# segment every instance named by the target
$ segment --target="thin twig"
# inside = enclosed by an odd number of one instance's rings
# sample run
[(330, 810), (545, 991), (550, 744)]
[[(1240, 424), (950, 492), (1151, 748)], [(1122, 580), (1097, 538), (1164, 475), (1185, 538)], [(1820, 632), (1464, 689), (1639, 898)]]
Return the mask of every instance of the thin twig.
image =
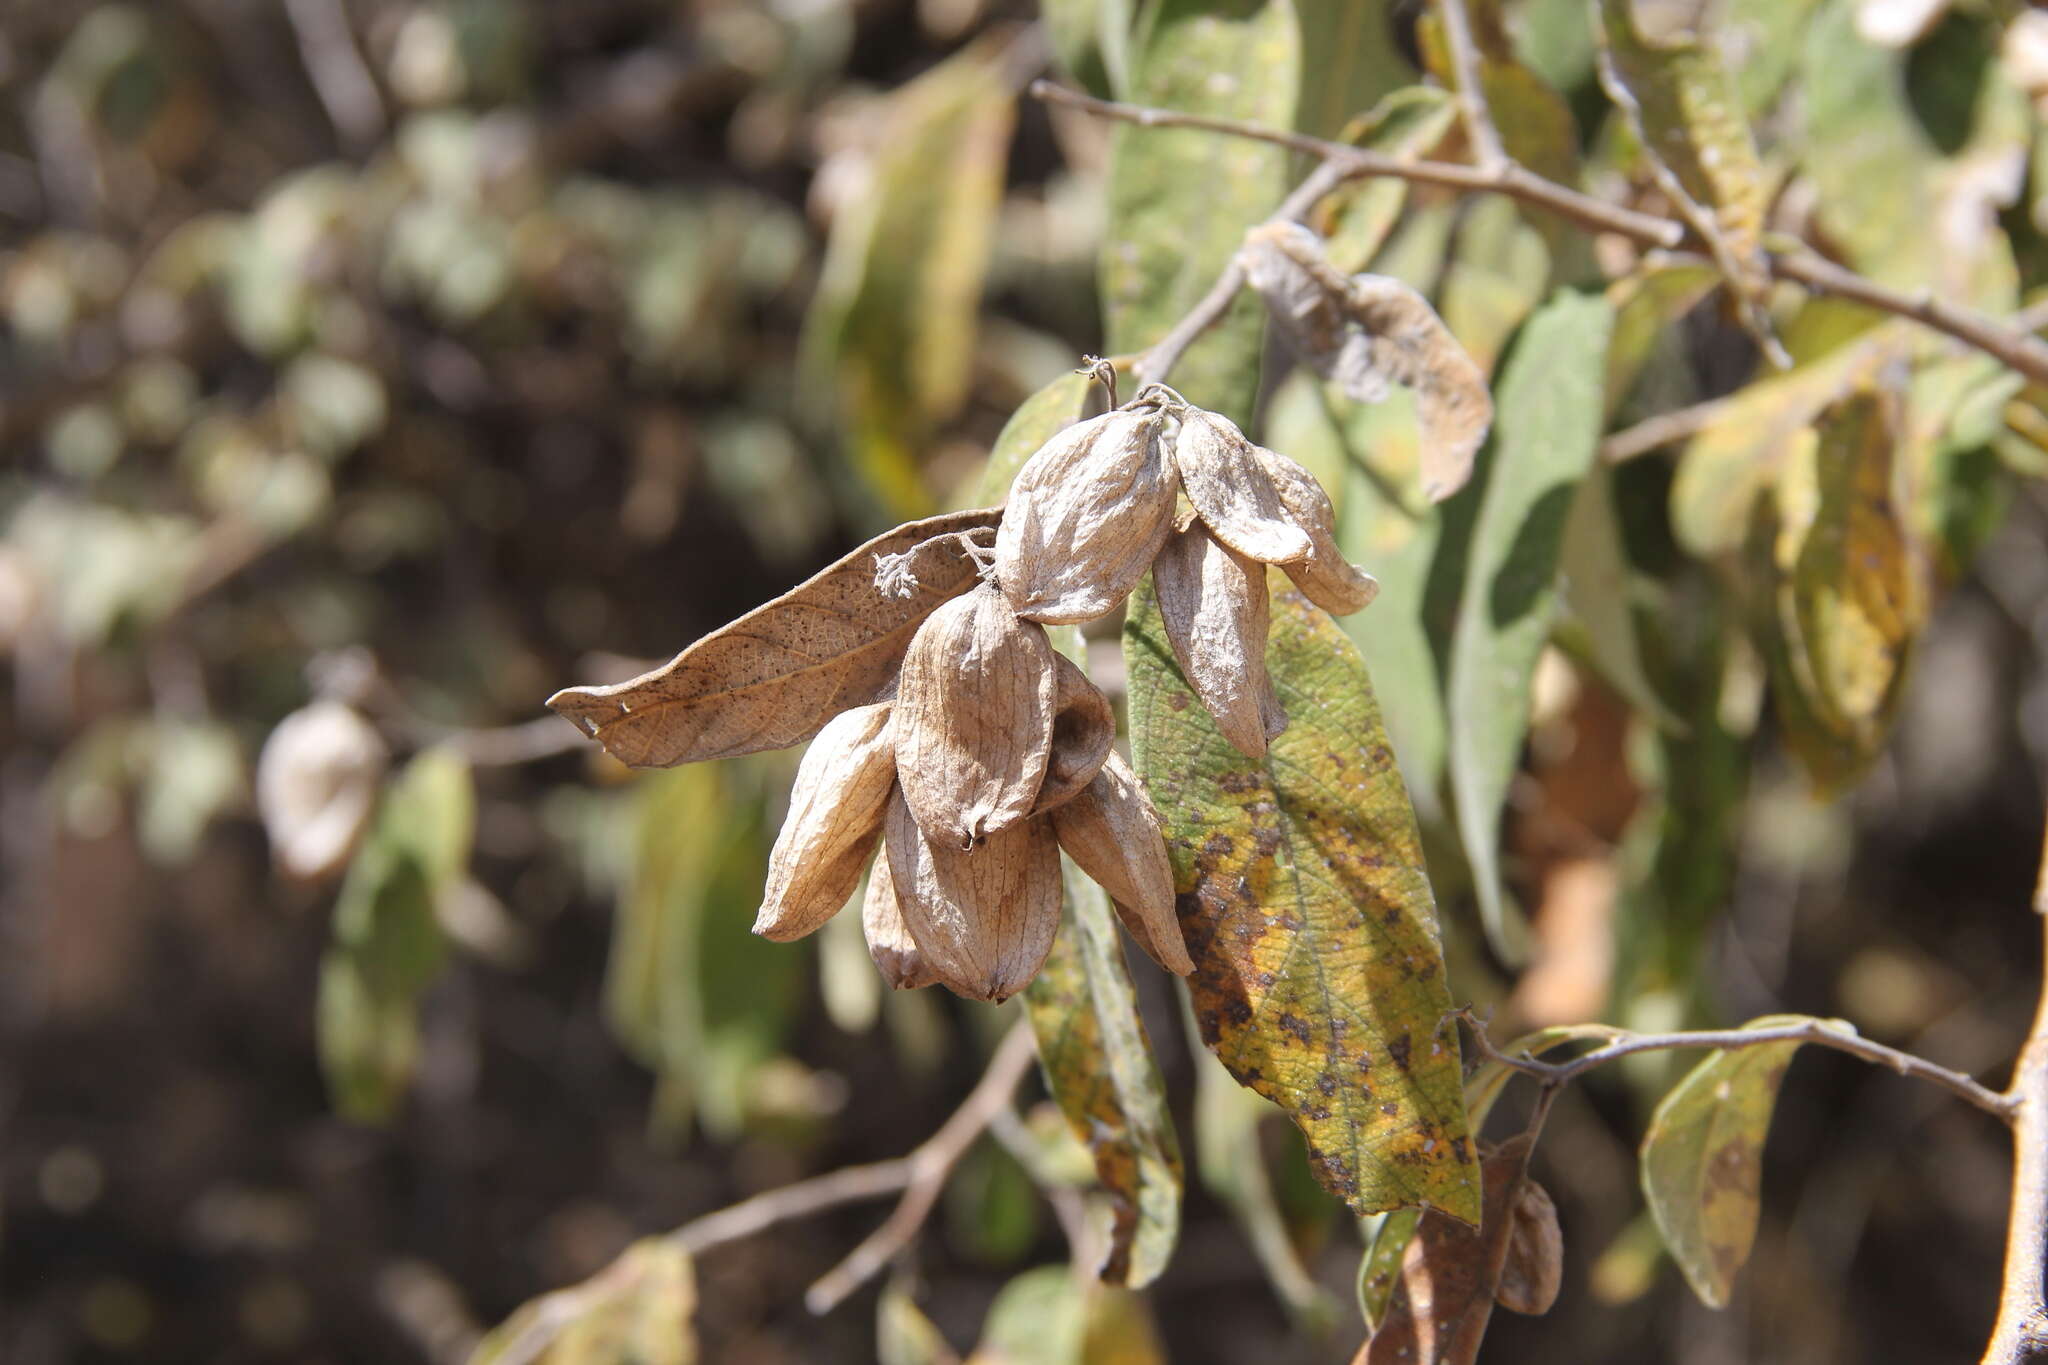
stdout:
[(1019, 1021), (1000, 1044), (981, 1081), (944, 1125), (906, 1158), (912, 1169), (902, 1198), (888, 1219), (834, 1268), (814, 1283), (805, 1294), (806, 1307), (816, 1315), (830, 1311), (881, 1269), (916, 1235), (935, 1203), (952, 1169), (999, 1113), (1010, 1105), (1012, 1094), (1035, 1058), (1034, 1036), (1028, 1022)]
[(349, 20), (339, 0), (287, 0), (284, 7), (315, 90), (341, 138), (351, 151), (363, 151), (375, 145), (385, 129), (385, 113), (376, 85), (356, 46)]
[[(1675, 249), (1692, 235), (1682, 223), (1628, 209), (1548, 181), (1511, 162), (1491, 169), (1451, 163), (1402, 159), (1306, 135), (1240, 121), (1098, 100), (1041, 80), (1030, 88), (1035, 97), (1145, 127), (1194, 128), (1283, 146), (1317, 157), (1340, 172), (1340, 179), (1386, 176), (1462, 190), (1499, 193), (1562, 217), (1592, 231), (1616, 233), (1648, 246)], [(1807, 251), (1765, 255), (1773, 276), (1832, 294), (1920, 323), (1984, 351), (2030, 379), (2048, 383), (2048, 345), (1984, 315), (1949, 305), (1928, 293), (1908, 294), (1888, 288)]]
[(1610, 464), (1622, 463), (1696, 435), (1721, 420), (1731, 405), (1731, 398), (1719, 398), (1657, 415), (1608, 436), (1602, 441), (1599, 452), (1602, 460)]
[(1496, 1049), (1477, 1020), (1468, 1011), (1462, 1013), (1482, 1056), (1555, 1086), (1617, 1058), (1647, 1051), (1707, 1049), (1729, 1050), (1785, 1042), (1811, 1043), (1841, 1051), (1906, 1076), (1932, 1082), (2008, 1123), (2014, 1122), (2017, 1102), (1956, 1071), (1872, 1041), (1815, 1019), (1764, 1028), (1692, 1031), (1661, 1034), (1618, 1033), (1614, 1040), (1592, 1051), (1559, 1063), (1546, 1063), (1527, 1055), (1509, 1057)]
[(2044, 1298), (2044, 1279), (2048, 1279), (2048, 836), (2044, 836), (2043, 860), (2033, 905), (2044, 931), (2043, 984), (2036, 1014), (2004, 1098), (2012, 1107), (2015, 1165), (1999, 1311), (1993, 1335), (1982, 1359), (1983, 1365), (2014, 1365), (2048, 1355), (2048, 1298)]
[(1462, 0), (1438, 0), (1452, 69), (1458, 84), (1463, 117), (1476, 160), (1481, 167), (1491, 170), (1510, 164), (1501, 137), (1493, 121), (1480, 79), (1481, 64), (1472, 33), (1470, 18)]

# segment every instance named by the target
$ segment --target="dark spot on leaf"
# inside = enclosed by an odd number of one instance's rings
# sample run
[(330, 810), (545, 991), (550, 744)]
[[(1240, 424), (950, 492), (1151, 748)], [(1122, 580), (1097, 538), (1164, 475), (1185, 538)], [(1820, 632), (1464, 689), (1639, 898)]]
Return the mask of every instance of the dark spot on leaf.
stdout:
[(1277, 1019), (1278, 1027), (1284, 1032), (1296, 1038), (1301, 1045), (1308, 1046), (1311, 1041), (1310, 1029), (1307, 1022), (1290, 1011), (1283, 1011)]
[(1408, 1033), (1403, 1032), (1390, 1041), (1388, 1045), (1389, 1054), (1397, 1066), (1405, 1072), (1409, 1069), (1412, 1048)]
[(1387, 1117), (1393, 1117), (1397, 1116), (1399, 1109), (1397, 1103), (1390, 1101), (1382, 1104), (1380, 1108), (1381, 1113)]
[(1328, 1073), (1323, 1073), (1317, 1077), (1316, 1085), (1319, 1092), (1326, 1096), (1333, 1095), (1338, 1087), (1335, 1078)]
[(1167, 703), (1170, 709), (1176, 712), (1183, 711), (1191, 704), (1191, 696), (1185, 692), (1173, 691), (1167, 694)]

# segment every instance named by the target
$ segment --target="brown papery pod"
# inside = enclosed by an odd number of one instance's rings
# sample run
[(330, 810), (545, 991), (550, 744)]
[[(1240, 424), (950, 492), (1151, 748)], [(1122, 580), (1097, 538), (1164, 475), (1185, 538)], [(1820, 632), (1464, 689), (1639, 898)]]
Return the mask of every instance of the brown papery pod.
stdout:
[(1180, 416), (1180, 429), (1174, 445), (1174, 460), (1188, 498), (1216, 539), (1241, 555), (1266, 564), (1307, 558), (1312, 548), (1307, 533), (1294, 523), (1260, 456), (1260, 449), (1224, 416), (1191, 407)]
[(1050, 950), (1059, 924), (1062, 892), (1058, 846), (1047, 819), (1033, 819), (994, 833), (974, 849), (962, 850), (927, 838), (898, 789), (890, 805), (884, 833), (891, 874), (903, 918), (926, 963), (937, 979), (962, 997), (1000, 1002), (1023, 988), (1035, 976)]
[(1055, 653), (1054, 666), (1057, 677), (1056, 712), (1049, 763), (1034, 812), (1043, 813), (1074, 799), (1093, 780), (1111, 751), (1117, 725), (1108, 699), (1069, 658)]
[[(689, 646), (663, 667), (619, 684), (563, 689), (546, 703), (631, 766), (667, 766), (792, 746), (811, 737), (835, 714), (882, 697), (916, 628), (941, 604), (976, 586), (978, 567), (957, 543), (960, 534), (991, 531), (1001, 513), (983, 508), (908, 523), (874, 539), (785, 594)], [(877, 559), (914, 552), (895, 592), (876, 588)]]
[(886, 848), (873, 860), (862, 908), (863, 929), (872, 959), (886, 982), (894, 989), (913, 989), (936, 983), (939, 977), (931, 969), (907, 927), (896, 892)]
[(1166, 418), (1155, 406), (1120, 409), (1064, 429), (1032, 456), (1013, 482), (996, 541), (995, 574), (1016, 613), (1030, 620), (1051, 624), (1082, 622), (1104, 615), (1127, 597), (1155, 556), (1169, 529), (1177, 481), (1162, 439)]
[(1305, 559), (1280, 565), (1310, 602), (1335, 615), (1346, 615), (1361, 610), (1376, 598), (1379, 586), (1373, 577), (1345, 559), (1336, 539), (1334, 507), (1317, 479), (1307, 469), (1283, 455), (1261, 448), (1259, 455), (1286, 509), (1310, 541), (1311, 551)]
[(1508, 1249), (1495, 1299), (1501, 1306), (1519, 1314), (1538, 1315), (1546, 1313), (1555, 1302), (1561, 1286), (1563, 1251), (1561, 1232), (1554, 1203), (1542, 1186), (1532, 1179), (1524, 1179), (1512, 1207)]
[(1061, 847), (1085, 873), (1108, 893), (1127, 930), (1145, 952), (1167, 970), (1185, 976), (1194, 971), (1175, 909), (1175, 888), (1161, 821), (1140, 780), (1120, 756), (1112, 751), (1093, 781), (1078, 797), (1054, 811), (1050, 817)]
[(1260, 226), (1249, 233), (1238, 259), (1291, 346), (1311, 368), (1358, 401), (1377, 402), (1385, 397), (1391, 380), (1414, 391), (1422, 439), (1423, 492), (1434, 502), (1447, 498), (1466, 483), (1494, 415), (1484, 371), (1470, 358), (1423, 296), (1401, 281), (1377, 275), (1344, 276), (1323, 255), (1315, 235), (1297, 223)]
[(930, 838), (960, 850), (1023, 821), (1034, 808), (1050, 757), (1057, 690), (1056, 657), (1043, 626), (1019, 619), (993, 585), (985, 585), (935, 611), (913, 638), (898, 681), (895, 729), (899, 781), (910, 810)]
[(803, 758), (793, 787), (789, 812), (773, 847), (763, 900), (753, 932), (775, 941), (789, 941), (813, 933), (848, 902), (879, 836), (896, 776), (891, 727), (892, 703), (881, 702), (845, 711), (825, 725)]
[(1173, 538), (1155, 563), (1154, 576), (1164, 628), (1184, 676), (1227, 740), (1249, 757), (1263, 758), (1275, 719), (1284, 728), (1285, 718), (1271, 698), (1265, 655), (1270, 613), (1263, 566), (1244, 559), (1199, 526)]

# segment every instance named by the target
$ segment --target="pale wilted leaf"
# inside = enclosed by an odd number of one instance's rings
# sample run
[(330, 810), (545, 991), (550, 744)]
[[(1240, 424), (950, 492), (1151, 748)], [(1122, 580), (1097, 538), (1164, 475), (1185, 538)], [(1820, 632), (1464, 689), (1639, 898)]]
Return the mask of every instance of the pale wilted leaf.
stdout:
[(1312, 234), (1295, 224), (1259, 228), (1249, 236), (1240, 259), (1286, 335), (1311, 367), (1356, 399), (1372, 403), (1384, 397), (1391, 382), (1414, 390), (1423, 433), (1423, 488), (1432, 501), (1448, 497), (1464, 484), (1494, 414), (1484, 375), (1420, 294), (1395, 279), (1379, 276), (1343, 277), (1323, 257)]
[(1002, 1001), (1030, 982), (1049, 952), (1059, 924), (1061, 885), (1057, 842), (1045, 818), (1030, 819), (991, 834), (970, 850), (926, 838), (899, 789), (891, 801), (884, 837), (892, 878), (904, 919), (930, 970), (948, 987), (966, 998)]
[(482, 1340), (469, 1356), (468, 1365), (675, 1365), (693, 1365), (698, 1358), (693, 1320), (697, 1302), (694, 1274), (688, 1253), (670, 1239), (650, 1238), (636, 1243), (592, 1279), (528, 1302)]
[[(807, 740), (838, 712), (874, 701), (890, 683), (916, 629), (941, 604), (971, 589), (978, 581), (976, 564), (950, 536), (990, 532), (1001, 513), (983, 508), (911, 522), (868, 542), (802, 584), (688, 647), (667, 665), (620, 684), (564, 689), (547, 702), (622, 761), (635, 766), (668, 766), (779, 748)], [(877, 558), (909, 553), (922, 545), (909, 562), (908, 597), (877, 589)]]
[(1001, 591), (986, 585), (934, 612), (918, 630), (903, 661), (895, 707), (894, 738), (901, 791), (921, 827), (934, 841), (965, 850), (1025, 819), (1034, 810), (1050, 759), (1058, 688), (1055, 655), (1043, 626), (1017, 618)]
[[(1786, 1042), (1712, 1052), (1660, 1101), (1643, 1140), (1640, 1156), (1641, 1183), (1659, 1232), (1696, 1294), (1711, 1307), (1726, 1307), (1736, 1276), (1748, 1258), (1759, 1217), (1762, 1153), (1782, 1077), (1800, 1043)], [(1806, 1022), (1807, 1016), (1786, 1015), (1755, 1019), (1744, 1027), (1759, 1028)]]
[(1497, 952), (1514, 954), (1499, 862), (1499, 816), (1527, 734), (1530, 679), (1552, 624), (1562, 540), (1573, 496), (1594, 458), (1601, 427), (1600, 404), (1612, 312), (1603, 297), (1562, 293), (1529, 321), (1505, 367), (1493, 450), (1479, 505), (1451, 652), (1448, 694), (1448, 761), (1461, 838), (1472, 868), (1482, 921)]
[(1106, 614), (1127, 596), (1169, 532), (1175, 489), (1174, 466), (1163, 444), (1164, 414), (1154, 406), (1118, 410), (1069, 427), (1052, 437), (1024, 466), (1011, 486), (996, 544), (996, 578), (1014, 610), (1032, 621), (1073, 624)]
[(379, 733), (350, 706), (335, 700), (321, 700), (287, 716), (273, 729), (259, 757), (255, 781), (258, 809), (278, 863), (295, 877), (320, 879), (341, 867), (368, 823), (390, 752)]
[(1104, 889), (1070, 865), (1065, 872), (1066, 901), (1061, 931), (1048, 958), (1024, 996), (1048, 1090), (1075, 1137), (1090, 1151), (1110, 1216), (1101, 1264), (1095, 1268), (1103, 1282), (1138, 1288), (1150, 1283), (1165, 1267), (1177, 1239), (1182, 1178), (1181, 1159), (1162, 1080), (1145, 1030)]
[(1173, 876), (1159, 817), (1141, 783), (1120, 756), (1111, 751), (1088, 789), (1052, 813), (1053, 827), (1065, 853), (1111, 897), (1129, 932), (1149, 956), (1168, 970), (1184, 976), (1193, 970), (1175, 911)]
[(1269, 738), (1268, 719), (1279, 710), (1272, 698), (1265, 657), (1269, 618), (1265, 566), (1247, 560), (1213, 538), (1203, 525), (1176, 534), (1154, 564), (1154, 575), (1160, 619), (1180, 670), (1226, 739), (1241, 752), (1255, 759), (1264, 756)]
[(1160, 803), (1195, 974), (1190, 982), (1200, 1034), (1234, 1076), (1287, 1111), (1307, 1138), (1311, 1165), (1324, 1185), (1361, 1213), (1424, 1201), (1470, 1220), (1479, 1214), (1478, 1185), (1459, 1087), (1458, 1046), (1445, 1017), (1449, 1005), (1431, 896), (1412, 814), (1358, 653), (1329, 617), (1289, 590), (1274, 596), (1268, 658), (1275, 684), (1297, 719), (1259, 761), (1246, 758), (1213, 726), (1174, 666), (1155, 598), (1141, 591), (1126, 627), (1133, 743), (1139, 772)]
[(895, 751), (890, 732), (892, 703), (881, 702), (843, 712), (822, 728), (801, 763), (791, 793), (789, 812), (771, 853), (769, 872), (753, 932), (775, 941), (789, 941), (812, 933), (842, 908), (859, 884), (861, 872), (879, 837), (895, 775)]

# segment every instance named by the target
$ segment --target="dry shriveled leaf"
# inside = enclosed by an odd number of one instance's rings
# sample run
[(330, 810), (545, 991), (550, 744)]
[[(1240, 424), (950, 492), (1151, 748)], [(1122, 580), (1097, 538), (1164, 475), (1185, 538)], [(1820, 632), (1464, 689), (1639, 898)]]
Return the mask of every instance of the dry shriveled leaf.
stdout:
[(891, 702), (880, 702), (841, 713), (821, 730), (798, 768), (787, 817), (774, 846), (754, 932), (775, 941), (791, 941), (814, 932), (843, 907), (859, 885), (861, 873), (880, 835), (889, 797), (895, 783), (895, 753), (891, 735)]
[(330, 699), (313, 702), (279, 722), (265, 742), (256, 767), (256, 794), (258, 809), (278, 864), (293, 876), (310, 880), (324, 877), (341, 868), (367, 826), (389, 757), (388, 747), (372, 725), (346, 703)]
[(1154, 406), (1118, 410), (1064, 429), (1025, 464), (1011, 488), (996, 546), (996, 578), (1016, 612), (1032, 621), (1073, 624), (1106, 614), (1129, 594), (1168, 534), (1174, 499), (1174, 469), (1162, 441), (1166, 417)]
[(970, 851), (928, 839), (911, 813), (900, 786), (892, 800), (884, 834), (891, 874), (905, 923), (930, 969), (951, 989), (966, 998), (1002, 1001), (1023, 988), (1035, 975), (1050, 949), (1059, 923), (1061, 890), (1058, 844), (1046, 819), (1031, 819), (993, 833)]
[(1434, 502), (1449, 497), (1469, 479), (1474, 458), (1492, 422), (1493, 410), (1484, 375), (1421, 295), (1398, 280), (1376, 275), (1343, 276), (1324, 258), (1313, 234), (1296, 224), (1262, 226), (1249, 234), (1240, 258), (1254, 287), (1265, 297), (1273, 317), (1309, 366), (1359, 401), (1379, 402), (1394, 382), (1414, 391), (1424, 440), (1422, 470), (1425, 494)]
[(671, 1240), (656, 1237), (637, 1242), (608, 1267), (583, 1283), (545, 1295), (524, 1305), (476, 1346), (467, 1365), (610, 1365), (631, 1360), (636, 1365), (693, 1365), (699, 1356), (692, 1321), (697, 1303), (694, 1274), (689, 1255)]
[(913, 989), (936, 983), (939, 978), (925, 960), (907, 926), (895, 887), (886, 848), (872, 863), (862, 905), (862, 925), (871, 958), (885, 980), (893, 989)]
[(1243, 754), (1262, 758), (1275, 731), (1268, 730), (1269, 716), (1285, 720), (1272, 696), (1265, 658), (1270, 613), (1264, 564), (1249, 561), (1212, 537), (1206, 527), (1200, 525), (1174, 536), (1154, 564), (1154, 578), (1164, 631), (1183, 674), (1225, 738)]
[(1174, 444), (1174, 461), (1188, 499), (1216, 539), (1244, 557), (1266, 564), (1307, 558), (1312, 549), (1307, 533), (1292, 522), (1262, 458), (1263, 453), (1226, 416), (1191, 407), (1180, 414), (1180, 429)]
[(1112, 750), (1117, 726), (1111, 702), (1078, 666), (1062, 654), (1055, 652), (1054, 661), (1057, 688), (1050, 758), (1034, 811), (1040, 814), (1070, 802), (1093, 782)]
[(963, 850), (1024, 820), (1034, 809), (1050, 758), (1058, 686), (1053, 651), (1043, 626), (1017, 618), (1000, 591), (988, 584), (939, 608), (918, 630), (905, 657), (899, 681), (894, 727), (900, 787), (921, 828), (935, 841)]
[(1555, 1205), (1543, 1187), (1533, 1179), (1524, 1179), (1511, 1206), (1507, 1252), (1495, 1294), (1497, 1304), (1515, 1313), (1542, 1316), (1554, 1303), (1561, 1287), (1563, 1246)]
[(1055, 810), (1050, 818), (1062, 848), (1073, 861), (1108, 894), (1131, 935), (1151, 958), (1169, 971), (1185, 976), (1193, 971), (1175, 909), (1173, 874), (1159, 816), (1135, 773), (1113, 750), (1092, 782), (1077, 798)]
[[(908, 523), (870, 541), (797, 587), (688, 647), (666, 666), (620, 684), (564, 689), (547, 702), (628, 765), (663, 767), (785, 747), (810, 739), (835, 714), (876, 700), (889, 685), (917, 627), (940, 605), (976, 586), (977, 568), (955, 540), (926, 544), (939, 537), (990, 531), (999, 523), (1000, 511), (982, 508)], [(877, 557), (902, 554), (922, 545), (909, 566), (916, 579), (903, 598), (876, 589)]]

